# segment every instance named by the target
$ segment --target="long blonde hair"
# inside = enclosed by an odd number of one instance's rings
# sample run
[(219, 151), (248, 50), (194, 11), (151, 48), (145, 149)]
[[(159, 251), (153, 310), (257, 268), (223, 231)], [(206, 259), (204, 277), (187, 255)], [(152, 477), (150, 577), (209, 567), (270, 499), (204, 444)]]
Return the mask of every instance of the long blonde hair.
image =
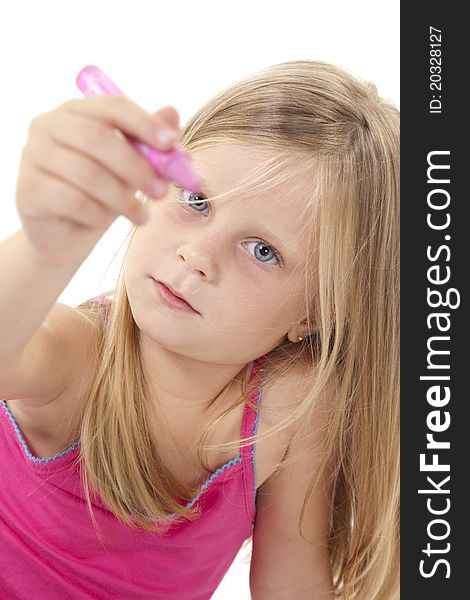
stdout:
[[(318, 327), (299, 345), (286, 340), (268, 354), (267, 371), (282, 376), (294, 363), (312, 366), (310, 391), (304, 401), (277, 426), (262, 434), (267, 438), (311, 411), (318, 397), (334, 381), (334, 392), (330, 400), (331, 413), (323, 449), (324, 460), (320, 472), (312, 473), (311, 493), (330, 457), (335, 456), (335, 483), (329, 542), (335, 589), (339, 598), (365, 600), (398, 598), (399, 486), (399, 114), (395, 106), (378, 97), (375, 85), (361, 81), (342, 69), (323, 62), (297, 61), (272, 66), (229, 87), (204, 105), (184, 127), (180, 144), (189, 151), (223, 142), (245, 143), (278, 152), (278, 162), (271, 160), (262, 177), (272, 186), (289, 176), (288, 165), (301, 164), (311, 184), (305, 207), (305, 227), (311, 243), (306, 249), (305, 288), (308, 305)], [(93, 518), (91, 494), (97, 493), (122, 523), (153, 532), (176, 517), (196, 520), (199, 508), (184, 505), (198, 491), (181, 483), (163, 463), (150, 427), (145, 372), (140, 358), (138, 330), (129, 305), (121, 271), (116, 287), (109, 325), (96, 350), (96, 374), (84, 405), (79, 425), (81, 470), (89, 508)], [(203, 443), (219, 422), (241, 402), (250, 402), (246, 377), (242, 396), (206, 427), (200, 438), (198, 457), (205, 466), (203, 452), (211, 448), (239, 448), (239, 440), (211, 447)], [(82, 305), (94, 320), (99, 308), (89, 302)], [(253, 437), (242, 440), (242, 446), (253, 442)]]

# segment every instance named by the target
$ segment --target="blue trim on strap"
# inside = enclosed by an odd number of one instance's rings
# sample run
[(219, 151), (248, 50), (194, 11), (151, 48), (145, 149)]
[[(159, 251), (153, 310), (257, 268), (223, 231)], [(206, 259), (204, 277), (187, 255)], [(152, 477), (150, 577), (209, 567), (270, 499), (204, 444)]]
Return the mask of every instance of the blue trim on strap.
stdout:
[(77, 446), (80, 440), (77, 440), (68, 448), (60, 453), (57, 454), (52, 457), (42, 458), (36, 457), (32, 455), (13, 416), (6, 403), (7, 401), (1, 400), (5, 411), (9, 418), (14, 428), (18, 438), (22, 446), (27, 457), (31, 460), (36, 463), (45, 463), (53, 461), (72, 452)]
[[(24, 439), (20, 429), (7, 405), (5, 400), (1, 400), (4, 409), (13, 427), (27, 457), (29, 459), (35, 463), (46, 463), (51, 462), (63, 456), (70, 454), (79, 445), (79, 438), (68, 448), (52, 457), (40, 458), (32, 455)], [(186, 503), (187, 508), (191, 507), (198, 499), (204, 491), (220, 473), (238, 463), (242, 462), (242, 454), (230, 460), (220, 467), (200, 486), (199, 491), (195, 497)], [(261, 401), (264, 382), (266, 375), (266, 371), (264, 371), (261, 380), (257, 401), (258, 409), (256, 409), (256, 418), (252, 435), (256, 435), (259, 417), (259, 406)], [(256, 497), (256, 469), (254, 459), (255, 442), (252, 442), (251, 456), (254, 479), (254, 494)], [(177, 513), (171, 513), (168, 517), (173, 517)]]
[[(229, 461), (220, 467), (200, 486), (199, 491), (195, 497), (186, 503), (186, 508), (190, 508), (197, 500), (203, 492), (218, 475), (225, 470), (242, 461), (242, 453), (239, 456)], [(258, 408), (261, 401), (265, 377), (267, 372), (264, 370), (261, 380), (257, 400)], [(254, 455), (255, 443), (253, 442), (251, 451), (252, 461), (252, 465), (254, 476), (254, 483), (255, 495), (256, 493), (256, 470), (254, 460)], [(256, 417), (254, 427), (253, 435), (256, 434), (259, 417), (259, 412), (256, 408)], [(174, 517), (177, 513), (171, 513), (168, 517)]]
[[(259, 393), (257, 403), (258, 407), (256, 410), (256, 417), (254, 426), (253, 435), (256, 435), (257, 431), (258, 424), (259, 418), (259, 406), (261, 402), (262, 394), (264, 387), (264, 382), (267, 372), (268, 371), (264, 370), (261, 380)], [(254, 457), (255, 443), (253, 442), (251, 451), (252, 459), (252, 466), (254, 477), (254, 500), (256, 506), (256, 469)]]

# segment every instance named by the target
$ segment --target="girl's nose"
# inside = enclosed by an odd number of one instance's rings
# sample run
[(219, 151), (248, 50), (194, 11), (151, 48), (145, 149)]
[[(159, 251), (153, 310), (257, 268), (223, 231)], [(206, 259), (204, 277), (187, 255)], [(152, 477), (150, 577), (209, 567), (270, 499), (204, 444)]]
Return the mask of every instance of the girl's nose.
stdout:
[(183, 262), (190, 271), (200, 272), (208, 280), (213, 280), (216, 275), (217, 248), (206, 238), (180, 245), (177, 251), (178, 260)]

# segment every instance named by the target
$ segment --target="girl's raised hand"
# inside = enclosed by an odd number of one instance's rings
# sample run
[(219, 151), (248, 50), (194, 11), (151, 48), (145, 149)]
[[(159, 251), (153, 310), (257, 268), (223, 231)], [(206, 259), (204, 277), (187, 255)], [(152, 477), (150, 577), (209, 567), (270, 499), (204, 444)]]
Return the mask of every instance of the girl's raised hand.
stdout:
[(62, 266), (85, 259), (105, 232), (119, 215), (124, 215), (136, 224), (142, 224), (141, 215), (144, 206), (135, 197), (136, 190), (141, 190), (154, 199), (166, 195), (168, 185), (145, 159), (116, 129), (160, 150), (172, 150), (179, 138), (178, 113), (170, 106), (152, 115), (124, 96), (101, 95), (96, 97), (70, 100), (52, 111), (38, 115), (31, 121), (27, 142), (22, 153), (16, 192), (16, 206), (25, 232), (38, 258), (47, 265)]

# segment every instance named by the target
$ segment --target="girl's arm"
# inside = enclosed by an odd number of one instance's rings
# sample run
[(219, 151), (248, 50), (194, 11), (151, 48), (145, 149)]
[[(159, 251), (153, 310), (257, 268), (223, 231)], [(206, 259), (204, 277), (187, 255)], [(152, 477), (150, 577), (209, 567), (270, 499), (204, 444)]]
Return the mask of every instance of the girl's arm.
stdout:
[[(3, 283), (0, 288), (0, 400), (15, 400), (36, 407), (45, 402), (49, 402), (62, 393), (86, 356), (85, 336), (86, 320), (74, 309), (56, 301), (79, 267), (78, 261), (61, 267), (44, 264), (37, 258), (21, 228), (17, 233), (0, 244), (0, 277)], [(38, 413), (36, 426), (41, 426)]]
[[(320, 405), (314, 423), (305, 423), (292, 438), (283, 465), (259, 489), (257, 499), (257, 512), (253, 535), (253, 546), (250, 573), (250, 588), (252, 600), (332, 600), (334, 596), (331, 570), (328, 558), (328, 535), (333, 486), (323, 478), (307, 500), (302, 523), (302, 534), (309, 542), (305, 541), (300, 535), (298, 528), (299, 517), (307, 491), (321, 459), (321, 408)], [(290, 400), (295, 403), (294, 390), (299, 394), (304, 384), (299, 380), (299, 386), (290, 386)]]
[[(36, 258), (23, 229), (21, 229), (0, 244), (0, 276), (2, 283), (0, 287), (0, 364), (5, 369), (10, 362), (17, 359), (38, 330), (52, 309), (57, 299), (75, 274), (81, 263), (77, 261), (60, 267), (48, 266)], [(0, 367), (0, 380), (3, 371)]]

